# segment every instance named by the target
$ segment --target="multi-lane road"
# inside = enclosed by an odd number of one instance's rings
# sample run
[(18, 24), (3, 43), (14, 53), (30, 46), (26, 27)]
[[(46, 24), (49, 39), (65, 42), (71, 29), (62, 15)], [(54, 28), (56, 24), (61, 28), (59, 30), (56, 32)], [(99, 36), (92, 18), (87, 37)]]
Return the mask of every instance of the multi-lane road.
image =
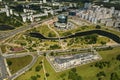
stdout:
[[(47, 53), (47, 55), (52, 52), (58, 53), (61, 52), (68, 51), (68, 52), (72, 51), (72, 49), (70, 50), (53, 50), (55, 51), (50, 50), (46, 51), (32, 52), (27, 53), (15, 54), (3, 54), (0, 58), (1, 74), (2, 73), (3, 74), (0, 80), (4, 80), (2, 79), (7, 78), (10, 80), (13, 80), (27, 71), (34, 65), (38, 58), (40, 56), (45, 53)], [(28, 56), (26, 55), (31, 55), (33, 58), (30, 64), (25, 67), (22, 69), (13, 74), (14, 75), (9, 76), (7, 72), (7, 69), (5, 68), (7, 68), (4, 63), (4, 58), (12, 58), (19, 57)], [(83, 49), (78, 48), (77, 51), (82, 50), (86, 50), (91, 48), (87, 48)], [(102, 47), (96, 47), (99, 48), (105, 48), (109, 46), (104, 46)], [(120, 45), (115, 45), (111, 47), (116, 47), (120, 46)], [(36, 53), (38, 54), (35, 54)]]
[[(10, 57), (8, 58), (13, 57), (21, 57), (26, 55), (27, 54), (19, 55), (13, 55), (15, 56), (11, 55), (12, 56), (8, 55), (8, 57), (6, 54), (6, 56), (2, 54), (1, 47), (0, 50), (0, 80), (5, 80), (3, 79), (9, 78), (9, 80), (13, 80), (14, 79), (23, 73), (31, 68), (36, 61), (37, 59), (37, 57), (33, 56), (32, 55), (33, 59), (32, 62), (28, 65), (16, 73), (11, 76), (9, 73), (6, 61), (6, 58)], [(40, 24), (51, 19), (53, 18), (49, 18), (49, 19), (44, 20), (38, 23), (32, 23), (29, 25), (22, 27), (16, 29), (11, 31), (5, 32), (1, 32), (0, 35), (0, 44), (6, 40), (7, 39), (17, 34), (30, 29), (35, 27), (39, 27), (37, 26), (42, 25)]]
[(27, 26), (21, 27), (17, 29), (10, 31), (1, 33), (0, 36), (0, 41), (2, 41), (10, 37), (19, 33), (23, 31), (25, 31), (32, 28), (33, 27), (37, 25), (40, 25), (36, 23), (33, 23)]
[(0, 80), (4, 80), (3, 79), (8, 77), (9, 76), (7, 70), (6, 66), (5, 65), (5, 59), (2, 55), (1, 48), (0, 49)]
[(41, 23), (51, 20), (53, 18), (48, 18), (50, 19), (46, 19), (39, 22), (34, 22), (26, 26), (27, 25), (24, 26), (11, 31), (5, 32), (1, 32), (0, 35), (0, 41), (2, 42), (6, 39), (7, 39), (17, 34), (30, 29), (36, 27), (40, 27), (38, 26), (42, 24)]
[[(33, 56), (32, 57), (32, 61), (29, 63), (31, 64), (29, 64), (15, 73), (10, 76), (11, 75), (3, 77), (0, 79), (0, 80), (4, 80), (2, 79), (7, 78), (9, 80), (13, 80), (27, 71), (34, 65), (37, 60), (39, 56), (36, 54), (35, 53), (37, 52), (31, 52), (29, 53), (14, 54), (3, 54), (3, 58), (12, 58), (23, 57), (29, 55)], [(5, 65), (3, 69), (6, 69)], [(5, 74), (4, 72), (3, 74)], [(6, 70), (6, 72), (7, 72), (7, 71)]]
[[(0, 80), (2, 80), (6, 78), (9, 78), (7, 79), (12, 80), (16, 78), (27, 71), (28, 70), (34, 65), (38, 58), (38, 56), (33, 55), (32, 53), (27, 53), (19, 54), (15, 55), (17, 54), (9, 54), (11, 55), (6, 54), (2, 54), (1, 49), (0, 50)], [(7, 58), (22, 57), (27, 55), (31, 55), (33, 58), (30, 64), (25, 67), (14, 74), (10, 76), (8, 73), (7, 66), (6, 67), (5, 59)], [(36, 27), (40, 25), (41, 25), (41, 23), (49, 20), (53, 18), (51, 18), (46, 20), (45, 20), (38, 23), (33, 23), (27, 26), (21, 27), (19, 28), (8, 32), (0, 33), (0, 42), (4, 42), (4, 40), (13, 36), (17, 34), (30, 29), (34, 27)], [(43, 52), (42, 51), (38, 52), (39, 57), (42, 53), (43, 54), (46, 53), (48, 54), (52, 52), (52, 50)], [(60, 52), (63, 50), (54, 50), (54, 52)], [(103, 47), (97, 47), (100, 48), (105, 48)], [(69, 50), (64, 50), (67, 51), (71, 51)], [(112, 46), (115, 47), (116, 47), (116, 46)], [(116, 45), (118, 46), (120, 45)], [(78, 48), (77, 50), (79, 50)]]
[[(33, 58), (31, 62), (29, 63), (31, 64), (29, 64), (23, 68), (18, 71), (8, 78), (9, 80), (13, 80), (27, 71), (34, 65), (38, 58), (38, 56), (36, 56), (33, 54), (28, 54), (27, 55), (31, 55)], [(17, 55), (19, 56), (15, 55), (17, 57), (27, 56), (26, 55), (26, 54), (25, 54), (21, 55)]]

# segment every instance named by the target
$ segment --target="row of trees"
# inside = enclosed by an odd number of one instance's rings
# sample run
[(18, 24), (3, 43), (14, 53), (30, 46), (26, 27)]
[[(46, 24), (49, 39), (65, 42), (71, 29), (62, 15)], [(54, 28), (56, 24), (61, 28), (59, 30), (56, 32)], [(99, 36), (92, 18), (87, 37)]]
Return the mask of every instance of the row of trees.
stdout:
[(68, 75), (68, 79), (71, 80), (82, 80), (82, 77), (78, 75), (77, 71), (76, 73), (76, 68), (72, 68), (69, 72)]
[(41, 77), (41, 76), (37, 74), (36, 76), (31, 76), (31, 79), (29, 80), (39, 80), (37, 79)]
[[(6, 14), (2, 13), (1, 15), (0, 13), (1, 18), (0, 16), (0, 23), (2, 23), (4, 25), (9, 25), (13, 27), (18, 27), (23, 25), (12, 17), (14, 17), (16, 16), (7, 17)], [(17, 18), (18, 17), (16, 17), (16, 18)]]
[(96, 62), (95, 65), (95, 67), (99, 67), (97, 68), (102, 69), (105, 67), (110, 67), (110, 62), (108, 61), (99, 61), (101, 62)]
[(60, 49), (62, 47), (57, 44), (53, 44), (55, 45), (51, 45), (50, 48), (50, 49), (54, 50), (55, 49)]
[[(110, 75), (110, 79), (108, 80), (120, 80), (120, 79), (117, 73), (116, 72), (112, 72)], [(106, 73), (104, 71), (100, 71), (100, 72), (96, 74), (96, 77), (98, 77), (98, 80), (102, 80), (102, 78), (106, 77)]]

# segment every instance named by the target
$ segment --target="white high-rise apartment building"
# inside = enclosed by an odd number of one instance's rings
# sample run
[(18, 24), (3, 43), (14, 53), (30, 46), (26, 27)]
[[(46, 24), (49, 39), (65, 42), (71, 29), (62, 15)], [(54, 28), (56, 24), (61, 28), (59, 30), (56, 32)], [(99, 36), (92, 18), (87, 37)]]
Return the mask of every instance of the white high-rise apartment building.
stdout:
[(46, 0), (43, 0), (43, 3), (46, 3)]

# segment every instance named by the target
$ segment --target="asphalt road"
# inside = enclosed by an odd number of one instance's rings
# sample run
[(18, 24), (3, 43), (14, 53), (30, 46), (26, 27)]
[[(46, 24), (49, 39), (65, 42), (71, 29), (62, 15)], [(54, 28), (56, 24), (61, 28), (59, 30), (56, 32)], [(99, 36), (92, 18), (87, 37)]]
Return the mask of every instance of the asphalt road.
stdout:
[[(6, 68), (4, 64), (0, 64), (0, 65), (2, 65), (2, 72), (4, 77), (0, 79), (1, 80), (2, 79), (3, 80), (3, 78), (5, 78), (8, 77), (9, 80), (13, 80), (19, 76), (21, 75), (30, 69), (35, 63), (37, 61), (39, 55), (39, 56), (45, 53), (47, 53), (47, 55), (52, 52), (64, 52), (64, 51), (68, 51), (68, 52), (71, 51), (72, 49), (71, 50), (54, 50), (54, 51), (51, 50), (48, 50), (48, 51), (40, 51), (38, 52), (38, 55), (35, 56), (33, 53), (35, 52), (30, 52), (30, 53), (21, 53), (21, 54), (9, 54), (7, 55), (7, 54), (4, 54), (2, 57), (0, 57), (0, 63), (3, 63), (3, 62), (1, 62), (1, 61), (3, 61), (3, 58), (15, 58), (15, 57), (22, 57), (27, 55), (31, 55), (34, 58), (32, 59), (31, 63), (22, 69), (18, 71), (14, 74), (12, 76), (9, 77), (7, 75), (5, 75), (6, 73), (5, 73), (6, 72)], [(109, 46), (102, 46), (102, 47), (97, 47), (97, 48), (105, 48)], [(85, 49), (79, 49), (79, 48), (77, 50), (85, 50), (90, 48), (85, 48)], [(120, 46), (119, 44), (111, 47), (117, 47)], [(2, 59), (2, 60), (1, 60)]]
[(18, 71), (14, 74), (7, 79), (13, 80), (27, 71), (34, 65), (38, 58), (38, 56), (35, 57), (34, 55), (33, 58), (30, 64), (26, 66), (20, 70)]
[[(41, 23), (51, 19), (52, 18), (45, 20), (38, 23), (33, 23), (27, 26), (18, 28), (18, 29), (8, 32), (0, 34), (0, 41), (3, 41), (8, 38), (13, 36), (14, 35), (15, 35), (21, 32), (25, 31), (34, 27), (41, 24)], [(4, 80), (3, 79), (8, 77), (9, 76), (7, 72), (7, 66), (6, 68), (4, 60), (7, 56), (7, 58), (10, 57), (8, 58), (16, 57), (20, 57), (25, 55), (26, 54), (20, 55), (3, 55), (2, 57), (2, 53), (0, 50), (0, 70), (2, 74), (1, 73), (0, 80)], [(8, 78), (11, 80), (13, 80), (19, 76), (24, 73), (28, 70), (34, 65), (37, 60), (38, 57), (37, 56), (33, 56), (33, 59), (30, 64), (25, 67), (14, 74)], [(45, 53), (49, 54), (49, 53), (53, 51), (51, 50), (49, 51), (45, 51)], [(54, 52), (61, 52), (61, 50), (54, 50)], [(38, 55), (40, 55), (44, 53), (44, 52), (39, 52)]]
[(36, 23), (33, 23), (27, 26), (16, 29), (9, 32), (1, 33), (0, 36), (0, 41), (2, 41), (14, 35), (16, 35), (16, 34), (26, 30), (30, 29), (35, 26), (39, 24)]
[(4, 41), (6, 39), (15, 35), (19, 33), (30, 29), (39, 25), (42, 25), (40, 24), (51, 19), (53, 18), (50, 18), (48, 19), (43, 20), (38, 23), (35, 22), (30, 24), (30, 25), (18, 28), (9, 32), (10, 31), (6, 32), (0, 33), (0, 41)]
[(0, 74), (1, 72), (0, 80), (2, 80), (8, 77), (9, 76), (7, 70), (6, 65), (5, 67), (4, 57), (2, 55), (1, 48), (0, 51), (0, 67), (1, 71)]
[[(27, 54), (19, 55), (11, 55), (13, 56), (9, 55), (7, 56), (6, 54), (6, 56), (2, 54), (1, 49), (0, 50), (0, 71), (1, 75), (0, 76), (0, 80), (2, 80), (6, 78), (10, 78), (8, 79), (13, 80), (17, 77), (22, 74), (26, 71), (30, 69), (34, 64), (37, 60), (37, 56), (33, 56), (33, 59), (31, 63), (22, 69), (20, 70), (16, 73), (11, 76), (10, 77), (7, 71), (7, 67), (4, 59), (8, 58), (9, 56), (9, 58), (16, 57), (20, 57), (25, 55)], [(18, 29), (13, 30), (9, 32), (6, 32), (0, 33), (0, 42), (2, 42), (6, 39), (11, 37), (19, 33), (30, 29), (39, 25), (41, 25), (41, 23), (49, 20), (53, 18), (49, 18), (49, 19), (44, 20), (38, 23), (31, 23), (30, 25), (18, 28)]]

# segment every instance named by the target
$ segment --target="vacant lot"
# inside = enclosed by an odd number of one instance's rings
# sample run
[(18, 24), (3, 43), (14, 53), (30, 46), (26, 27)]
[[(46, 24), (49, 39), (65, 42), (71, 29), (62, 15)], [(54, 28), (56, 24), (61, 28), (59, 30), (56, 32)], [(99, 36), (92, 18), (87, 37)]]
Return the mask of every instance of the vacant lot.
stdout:
[(32, 60), (32, 56), (24, 56), (26, 57), (13, 58), (11, 58), (7, 59), (7, 62), (9, 66), (9, 68), (12, 74), (16, 72), (29, 64)]

